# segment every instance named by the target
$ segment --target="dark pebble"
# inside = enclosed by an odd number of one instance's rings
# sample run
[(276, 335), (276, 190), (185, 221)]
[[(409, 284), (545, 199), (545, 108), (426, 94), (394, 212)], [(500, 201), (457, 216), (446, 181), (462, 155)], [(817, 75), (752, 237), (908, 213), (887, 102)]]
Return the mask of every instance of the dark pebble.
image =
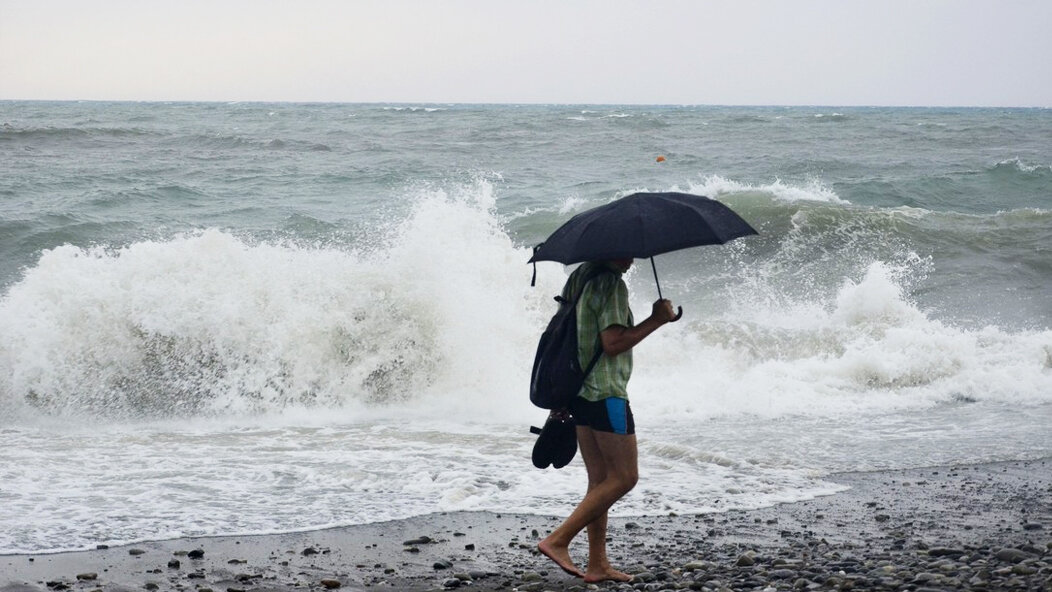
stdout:
[(167, 566), (171, 569), (179, 569), (181, 566), (180, 560), (174, 559), (168, 562)]
[(999, 551), (995, 554), (996, 558), (1002, 561), (1013, 563), (1018, 563), (1030, 557), (1030, 554), (1018, 549), (1007, 548)]
[(427, 536), (422, 536), (417, 538), (406, 541), (405, 540), (402, 544), (406, 546), (410, 546), (424, 544), (428, 544), (433, 542), (433, 539)]
[(146, 551), (137, 548), (133, 548), (128, 551), (129, 555), (135, 556), (139, 556), (140, 555), (145, 554)]
[(201, 559), (204, 555), (204, 551), (200, 549), (196, 549), (188, 552), (187, 556), (191, 559)]
[(646, 571), (634, 575), (632, 582), (643, 583), (654, 582), (657, 578), (656, 574)]
[(320, 582), (321, 586), (327, 589), (333, 589), (340, 588), (342, 585), (340, 581), (332, 579), (322, 579)]
[(436, 570), (440, 570), (452, 568), (454, 566), (451, 562), (444, 560), (440, 560), (442, 561), (437, 561), (433, 563), (433, 568)]

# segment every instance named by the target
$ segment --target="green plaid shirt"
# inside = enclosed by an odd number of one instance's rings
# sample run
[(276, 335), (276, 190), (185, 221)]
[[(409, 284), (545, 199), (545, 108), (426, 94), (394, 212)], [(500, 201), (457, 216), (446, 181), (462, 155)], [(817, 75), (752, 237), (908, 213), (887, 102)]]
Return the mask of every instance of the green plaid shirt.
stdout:
[[(612, 273), (602, 273), (586, 285), (577, 309), (578, 351), (582, 368), (586, 368), (596, 350), (599, 332), (616, 325), (630, 327), (634, 325), (633, 316), (629, 306), (627, 287), (618, 271), (608, 267)], [(578, 395), (590, 401), (596, 401), (610, 397), (628, 398), (627, 385), (633, 366), (631, 349), (613, 358), (602, 354)], [(588, 262), (581, 265), (570, 276), (563, 291), (563, 298), (570, 299), (590, 269), (605, 264)]]

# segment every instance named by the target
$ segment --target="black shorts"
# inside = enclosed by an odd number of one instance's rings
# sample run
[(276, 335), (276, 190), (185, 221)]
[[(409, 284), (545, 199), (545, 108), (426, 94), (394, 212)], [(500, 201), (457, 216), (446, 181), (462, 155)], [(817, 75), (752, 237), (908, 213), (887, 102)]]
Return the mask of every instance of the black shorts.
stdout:
[(570, 406), (576, 425), (588, 427), (594, 430), (625, 435), (634, 434), (634, 420), (628, 400), (617, 397), (611, 397), (593, 402), (580, 397), (575, 397)]

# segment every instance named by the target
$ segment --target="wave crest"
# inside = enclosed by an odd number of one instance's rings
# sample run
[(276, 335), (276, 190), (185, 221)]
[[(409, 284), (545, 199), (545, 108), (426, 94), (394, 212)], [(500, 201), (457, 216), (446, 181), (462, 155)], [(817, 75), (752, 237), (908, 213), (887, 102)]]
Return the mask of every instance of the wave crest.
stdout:
[(784, 183), (780, 178), (771, 183), (764, 185), (753, 185), (727, 179), (718, 175), (711, 175), (706, 177), (699, 183), (693, 183), (689, 185), (689, 192), (716, 198), (723, 195), (756, 192), (768, 194), (781, 201), (790, 202), (809, 201), (840, 204), (851, 203), (843, 199), (817, 179), (812, 179), (805, 185), (793, 185)]
[(1052, 175), (1052, 165), (1039, 165), (1027, 163), (1017, 157), (998, 162), (992, 168), (993, 173), (1022, 174), (1027, 176), (1042, 177)]
[[(64, 246), (48, 251), (0, 301), (0, 405), (32, 407), (47, 413), (119, 418), (272, 413), (290, 407), (346, 408), (351, 414), (375, 406), (399, 405), (413, 398), (415, 412), (431, 412), (428, 392), (461, 398), (443, 403), (447, 409), (501, 406), (488, 395), (495, 384), (504, 393), (509, 380), (523, 391), (528, 370), (505, 340), (530, 341), (544, 312), (531, 308), (542, 299), (529, 290), (526, 265), (528, 250), (514, 248), (492, 214), (492, 198), (484, 183), (460, 196), (423, 189), (414, 215), (390, 228), (369, 253), (327, 247), (249, 242), (215, 229), (163, 241), (142, 241), (118, 250)], [(561, 278), (548, 276), (541, 279), (547, 294)]]

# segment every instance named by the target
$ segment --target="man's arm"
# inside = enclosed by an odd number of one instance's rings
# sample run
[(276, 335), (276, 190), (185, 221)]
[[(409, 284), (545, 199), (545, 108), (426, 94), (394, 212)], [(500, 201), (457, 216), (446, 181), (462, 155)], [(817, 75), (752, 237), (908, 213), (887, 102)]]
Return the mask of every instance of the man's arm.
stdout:
[(654, 302), (651, 316), (634, 327), (627, 327), (620, 325), (611, 326), (601, 332), (600, 337), (604, 353), (612, 358), (629, 350), (660, 327), (676, 318), (670, 300), (662, 299)]

